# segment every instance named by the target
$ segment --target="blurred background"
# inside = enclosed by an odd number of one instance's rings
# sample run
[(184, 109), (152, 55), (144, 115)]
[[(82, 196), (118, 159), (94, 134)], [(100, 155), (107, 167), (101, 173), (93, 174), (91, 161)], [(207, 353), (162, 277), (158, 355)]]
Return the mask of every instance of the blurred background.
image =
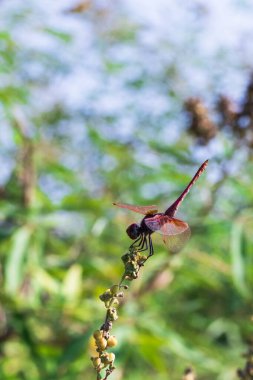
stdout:
[(178, 216), (190, 224), (193, 237), (181, 253), (170, 259), (159, 237), (154, 239), (155, 254), (145, 265), (138, 280), (132, 282), (113, 329), (119, 343), (116, 349), (116, 368), (111, 380), (180, 379), (185, 367), (193, 366), (201, 379), (236, 379), (236, 370), (244, 365), (242, 355), (252, 334), (253, 242), (252, 230), (253, 226), (253, 76), (253, 3), (249, 0), (204, 1), (178, 2), (170, 0), (147, 2), (143, 0), (26, 1), (2, 0), (0, 35), (0, 163), (0, 378), (6, 380), (95, 379), (96, 373), (91, 367), (90, 334), (104, 322), (105, 310), (98, 297), (104, 290), (119, 281), (124, 269), (120, 257), (126, 252), (130, 242), (125, 230), (129, 223), (138, 221), (138, 215), (112, 207), (113, 201), (146, 205), (157, 204), (162, 211), (178, 196), (202, 162), (209, 158), (209, 166), (182, 204)]

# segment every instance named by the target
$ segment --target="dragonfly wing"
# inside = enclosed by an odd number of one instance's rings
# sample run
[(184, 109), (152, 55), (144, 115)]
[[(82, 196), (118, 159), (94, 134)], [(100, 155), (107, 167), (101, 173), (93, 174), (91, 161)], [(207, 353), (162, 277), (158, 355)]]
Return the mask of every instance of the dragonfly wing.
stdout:
[(179, 234), (173, 235), (165, 235), (163, 236), (163, 240), (169, 252), (173, 253), (178, 253), (185, 245), (189, 239), (191, 234), (190, 228), (188, 227), (185, 231)]
[(157, 213), (157, 206), (153, 205), (147, 206), (140, 206), (127, 204), (115, 202), (115, 203), (112, 204), (118, 207), (128, 209), (137, 213), (139, 213), (145, 215), (151, 215)]
[(190, 229), (188, 224), (178, 219), (172, 218), (165, 215), (157, 215), (153, 217), (145, 219), (145, 223), (152, 231), (157, 232), (163, 235), (163, 240), (167, 247), (170, 252), (175, 253), (179, 252), (183, 247), (189, 238), (190, 236)]
[(170, 216), (164, 215), (159, 214), (149, 218), (144, 219), (145, 223), (152, 231), (157, 232), (163, 235), (173, 235), (180, 234), (189, 228), (188, 224), (178, 219), (169, 217)]

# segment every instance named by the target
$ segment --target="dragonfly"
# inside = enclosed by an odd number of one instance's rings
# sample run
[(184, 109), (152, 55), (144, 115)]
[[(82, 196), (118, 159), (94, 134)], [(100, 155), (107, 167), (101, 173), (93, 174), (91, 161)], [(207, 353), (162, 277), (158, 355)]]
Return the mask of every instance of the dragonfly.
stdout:
[(135, 223), (131, 224), (127, 227), (126, 231), (130, 239), (134, 240), (134, 241), (129, 248), (130, 250), (134, 249), (140, 252), (148, 250), (148, 258), (154, 254), (154, 250), (151, 235), (156, 232), (162, 235), (165, 244), (171, 253), (176, 253), (180, 251), (190, 237), (190, 228), (187, 223), (179, 219), (174, 218), (175, 215), (180, 205), (192, 187), (207, 167), (208, 161), (207, 159), (199, 168), (195, 175), (175, 202), (166, 209), (165, 212), (158, 212), (158, 209), (156, 205), (142, 206), (132, 205), (118, 202), (114, 202), (113, 205), (139, 213), (144, 215), (143, 219), (141, 220), (139, 224)]

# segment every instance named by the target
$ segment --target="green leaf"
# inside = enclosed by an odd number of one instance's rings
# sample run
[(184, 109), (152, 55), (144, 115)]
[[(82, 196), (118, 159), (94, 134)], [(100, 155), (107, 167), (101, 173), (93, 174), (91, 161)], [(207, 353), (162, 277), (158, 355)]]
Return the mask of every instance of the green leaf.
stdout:
[(28, 248), (30, 240), (32, 233), (32, 229), (28, 226), (24, 226), (19, 229), (12, 237), (10, 254), (9, 255), (6, 266), (6, 290), (11, 293), (15, 293), (18, 289), (21, 284), (22, 280), (23, 272), (23, 266), (25, 258), (28, 252)]
[(72, 300), (77, 299), (81, 291), (82, 279), (82, 269), (80, 265), (76, 264), (72, 265), (66, 274), (65, 278), (64, 279), (62, 291), (66, 299)]
[(59, 294), (60, 289), (60, 285), (58, 281), (52, 276), (43, 269), (41, 268), (36, 268), (36, 271), (34, 271), (34, 277), (36, 280), (38, 286), (40, 286), (40, 288), (46, 291), (50, 294)]
[(245, 279), (245, 275), (246, 271), (245, 262), (243, 254), (243, 224), (236, 221), (233, 225), (231, 232), (231, 242), (230, 249), (232, 269), (232, 275), (234, 283), (237, 289), (241, 294), (245, 296), (249, 296), (249, 290), (246, 285)]

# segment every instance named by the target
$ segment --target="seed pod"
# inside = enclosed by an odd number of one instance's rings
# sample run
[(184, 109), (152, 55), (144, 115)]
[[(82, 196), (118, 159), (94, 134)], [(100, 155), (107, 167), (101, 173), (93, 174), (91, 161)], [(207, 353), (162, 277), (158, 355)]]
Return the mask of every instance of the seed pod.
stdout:
[(110, 336), (108, 340), (107, 341), (107, 347), (112, 347), (116, 346), (118, 342), (117, 341), (116, 337), (114, 336)]
[(110, 291), (112, 295), (116, 295), (119, 290), (119, 285), (113, 285), (110, 289)]
[(101, 362), (101, 359), (98, 357), (95, 357), (91, 358), (91, 359), (93, 363), (94, 368), (96, 369), (100, 366)]
[(105, 331), (103, 332), (103, 336), (107, 341), (109, 339), (110, 335), (109, 331)]
[(119, 302), (117, 298), (116, 297), (113, 301), (113, 306), (117, 307), (119, 304)]
[(121, 260), (125, 263), (127, 263), (128, 262), (130, 258), (130, 255), (131, 254), (128, 253), (124, 254), (121, 258)]
[(137, 279), (138, 277), (138, 272), (136, 271), (126, 271), (126, 279), (130, 280)]
[(143, 265), (147, 259), (147, 256), (145, 255), (143, 255), (139, 257), (138, 262), (139, 265)]
[(110, 364), (109, 356), (109, 353), (103, 353), (101, 356), (101, 360), (105, 367), (106, 366)]
[(107, 346), (107, 340), (105, 338), (101, 338), (97, 340), (96, 343), (97, 346), (99, 350), (104, 351)]
[(117, 311), (116, 309), (112, 307), (113, 308), (109, 308), (108, 311), (108, 316), (111, 321), (116, 321), (118, 318)]
[(102, 337), (102, 331), (100, 330), (95, 330), (93, 334), (94, 339), (96, 340), (101, 337)]
[(111, 365), (114, 361), (115, 359), (115, 354), (113, 353), (109, 353), (108, 355), (108, 359)]
[(110, 289), (107, 289), (104, 293), (99, 296), (100, 300), (103, 302), (109, 301), (112, 297), (112, 293), (111, 293)]

